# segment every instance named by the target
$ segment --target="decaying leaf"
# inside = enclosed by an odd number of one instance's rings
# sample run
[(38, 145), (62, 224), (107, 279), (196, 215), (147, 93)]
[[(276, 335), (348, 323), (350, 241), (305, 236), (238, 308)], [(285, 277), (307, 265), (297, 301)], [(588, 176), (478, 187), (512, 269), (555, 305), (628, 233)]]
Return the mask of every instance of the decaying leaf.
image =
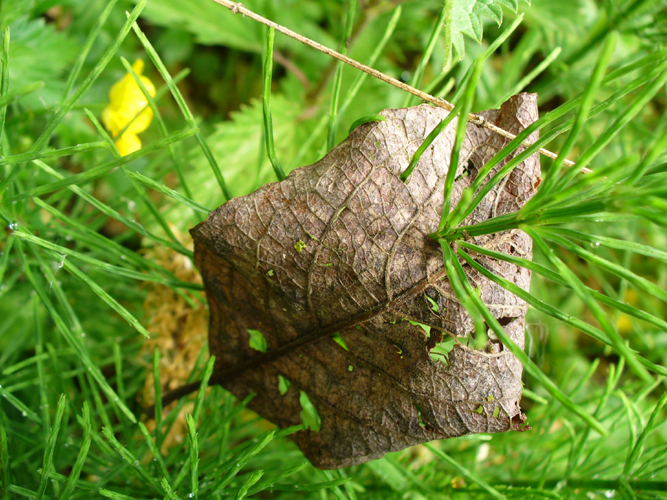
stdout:
[[(218, 358), (213, 381), (222, 384), (241, 399), (254, 392), (251, 408), (281, 427), (301, 424), (300, 395), (304, 391), (322, 419), (319, 431), (308, 430), (297, 433), (294, 439), (312, 463), (321, 468), (337, 468), (358, 464), (411, 445), (473, 433), (519, 430), (525, 417), (520, 410), (522, 365), (491, 333), (486, 348), (475, 350), (475, 342), (461, 341), (474, 334), (473, 322), (455, 296), (444, 272), (441, 249), (427, 235), (437, 229), (443, 202), (443, 187), (454, 140), (456, 120), (444, 131), (422, 157), (406, 184), (398, 179), (429, 132), (448, 114), (446, 110), (423, 105), (381, 112), (387, 120), (364, 124), (316, 164), (294, 170), (283, 182), (268, 184), (252, 194), (226, 202), (193, 230), (196, 263), (202, 273), (210, 306), (209, 349)], [(501, 182), (463, 223), (468, 224), (518, 210), (532, 195), (540, 173), (538, 156), (532, 156)], [(452, 201), (454, 206), (484, 163), (507, 144), (507, 140), (471, 123), (466, 133)], [(523, 347), (526, 303), (466, 267), (466, 272), (482, 298), (516, 343)], [(536, 94), (520, 94), (503, 105), (502, 109), (482, 112), (486, 119), (515, 134), (537, 118)], [(519, 230), (475, 239), (476, 244), (531, 258), (532, 242)], [(529, 289), (529, 271), (476, 254), (480, 263), (525, 289)], [(266, 340), (266, 353), (251, 348), (249, 330), (260, 331)], [(450, 352), (431, 357), (429, 350), (451, 337), (457, 340)]]

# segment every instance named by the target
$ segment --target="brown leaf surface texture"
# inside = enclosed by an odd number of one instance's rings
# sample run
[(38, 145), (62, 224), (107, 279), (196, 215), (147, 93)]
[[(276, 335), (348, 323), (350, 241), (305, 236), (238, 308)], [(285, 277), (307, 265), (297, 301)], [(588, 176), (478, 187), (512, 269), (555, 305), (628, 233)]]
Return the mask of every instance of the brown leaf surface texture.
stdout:
[[(456, 119), (423, 155), (406, 184), (399, 180), (416, 149), (448, 112), (425, 104), (411, 108), (383, 110), (386, 121), (364, 124), (317, 163), (294, 170), (284, 181), (265, 185), (252, 194), (229, 201), (211, 213), (207, 220), (193, 229), (196, 265), (201, 270), (210, 306), (209, 351), (217, 357), (214, 379), (241, 398), (255, 392), (250, 408), (281, 427), (301, 424), (299, 394), (304, 390), (322, 417), (320, 432), (309, 430), (297, 432), (294, 439), (310, 461), (319, 468), (337, 468), (359, 464), (418, 443), (476, 433), (500, 432), (518, 428), (524, 417), (520, 410), (522, 365), (491, 335), (487, 348), (478, 350), (459, 341), (474, 334), (473, 322), (457, 299), (444, 272), (441, 249), (427, 235), (437, 229), (443, 202), (443, 190), (454, 141)], [(495, 188), (463, 223), (467, 225), (518, 210), (533, 194), (541, 172), (537, 154), (520, 165)], [(483, 165), (509, 141), (469, 123), (457, 171), (452, 203), (453, 207)], [(470, 281), (514, 341), (523, 348), (526, 303), (466, 267)], [(519, 94), (498, 109), (481, 113), (486, 119), (515, 134), (538, 118), (536, 94)], [(475, 243), (530, 259), (533, 242), (519, 230), (475, 239)], [(479, 255), (473, 255), (483, 265), (528, 291), (530, 271)], [(250, 348), (248, 329), (260, 330), (268, 343), (266, 354)], [(450, 352), (438, 360), (428, 352), (435, 344), (459, 337)], [(279, 391), (279, 374), (291, 383), (285, 395)], [(336, 332), (342, 337), (347, 349), (331, 338)], [(430, 334), (413, 321), (430, 327)]]

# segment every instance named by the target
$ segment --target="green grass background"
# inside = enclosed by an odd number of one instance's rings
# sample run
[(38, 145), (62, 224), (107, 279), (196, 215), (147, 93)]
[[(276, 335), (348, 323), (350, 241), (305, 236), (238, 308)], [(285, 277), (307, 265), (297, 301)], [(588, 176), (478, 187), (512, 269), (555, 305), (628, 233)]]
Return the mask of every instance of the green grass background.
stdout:
[[(574, 134), (558, 136), (546, 145), (553, 151), (571, 147), (569, 158), (587, 157), (593, 170), (602, 174), (589, 183), (577, 181), (565, 204), (546, 197), (561, 212), (544, 215), (544, 224), (517, 219), (496, 230), (527, 223), (544, 246), (537, 245), (535, 261), (544, 268), (533, 276), (527, 336), (524, 409), (533, 428), (531, 432), (469, 436), (405, 450), (370, 463), (338, 471), (320, 471), (309, 465), (287, 435), (295, 430), (276, 431), (218, 386), (180, 404), (155, 427), (141, 425), (141, 395), (153, 388), (153, 379), (194, 380), (211, 373), (205, 342), (205, 301), (191, 263), (187, 230), (226, 200), (222, 184), (231, 196), (242, 196), (277, 177), (267, 154), (262, 95), (270, 98), (275, 154), (286, 172), (321, 158), (331, 146), (345, 138), (352, 122), (385, 109), (418, 103), (403, 92), (346, 67), (339, 73), (333, 59), (277, 33), (271, 86), (264, 86), (265, 28), (208, 0), (131, 2), (123, 0), (1, 0), (0, 19), (3, 37), (0, 157), (0, 395), (0, 498), (79, 499), (216, 498), (414, 499), (457, 498), (667, 498), (667, 432), (663, 376), (667, 352), (667, 318), (664, 293), (667, 283), (667, 194), (665, 190), (665, 87), (667, 7), (658, 0), (539, 0), (519, 4), (520, 25), (511, 2), (460, 0), (452, 20), (453, 65), (442, 74), (448, 51), (446, 30), (434, 37), (442, 1), (365, 0), (357, 5), (347, 54), (386, 73), (453, 101), (461, 100), (467, 87), (473, 111), (489, 109), (520, 89), (538, 93), (542, 115), (585, 95), (593, 109)], [(160, 116), (142, 136), (144, 150), (119, 160), (97, 122), (108, 103), (109, 88), (127, 72), (122, 60), (145, 59), (146, 72), (159, 89), (155, 101)], [(245, 6), (331, 48), (340, 47), (350, 3), (338, 0), (247, 0)], [(583, 112), (575, 105), (561, 119), (546, 122), (542, 137)], [(486, 57), (476, 87), (466, 82), (474, 58)], [(184, 313), (169, 325), (161, 304)], [(499, 47), (487, 50), (510, 25), (516, 27)], [(614, 306), (588, 294), (579, 284), (618, 302)], [(330, 119), (332, 96), (339, 93), (336, 121)], [(555, 232), (555, 225), (582, 232), (584, 236)], [(542, 158), (543, 172), (556, 171), (551, 160)], [(561, 196), (567, 186), (556, 183), (551, 194)], [(609, 79), (591, 87), (592, 74)], [(169, 345), (170, 334), (190, 333)], [(626, 340), (642, 359), (623, 348)], [(456, 237), (456, 225), (442, 237)], [(607, 35), (619, 33), (614, 46)]]

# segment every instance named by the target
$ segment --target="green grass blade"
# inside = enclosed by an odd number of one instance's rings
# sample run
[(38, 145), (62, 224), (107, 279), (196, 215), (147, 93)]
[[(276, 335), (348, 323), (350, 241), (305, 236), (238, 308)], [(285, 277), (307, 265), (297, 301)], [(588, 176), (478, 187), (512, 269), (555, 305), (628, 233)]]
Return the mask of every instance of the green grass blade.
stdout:
[(275, 476), (266, 479), (252, 488), (248, 492), (248, 496), (252, 496), (272, 487), (276, 483), (302, 470), (309, 466), (309, 462), (305, 461), (295, 466), (282, 471)]
[(444, 231), (450, 211), (454, 180), (459, 166), (460, 151), (464, 141), (466, 132), (469, 114), (471, 110), (477, 84), (481, 75), (484, 60), (480, 58), (475, 61), (470, 79), (467, 84), (464, 94), (460, 113), (458, 117), (455, 139), (451, 154), (451, 157), (444, 187), (444, 199), (441, 219), (439, 225), (439, 231)]
[(12, 91), (7, 93), (0, 96), (0, 110), (5, 108), (10, 104), (18, 101), (25, 96), (30, 94), (44, 87), (44, 82), (41, 81), (28, 84), (17, 90)]
[(507, 100), (520, 92), (527, 86), (538, 76), (550, 66), (553, 61), (561, 54), (561, 47), (558, 46), (554, 48), (544, 60), (543, 60), (533, 69), (517, 83), (517, 84), (492, 106), (492, 108), (498, 108)]
[(217, 481), (211, 489), (211, 495), (214, 496), (220, 493), (235, 477), (246, 463), (272, 441), (274, 437), (275, 431), (269, 431), (252, 446), (248, 448), (232, 460), (227, 461), (228, 469), (221, 479)]
[(96, 267), (109, 273), (141, 281), (149, 281), (175, 287), (179, 287), (200, 290), (204, 289), (200, 285), (192, 283), (179, 281), (174, 281), (154, 275), (149, 275), (125, 268), (109, 264), (72, 249), (55, 244), (31, 234), (23, 229), (17, 229), (14, 234), (23, 240), (38, 245), (43, 248), (50, 250), (58, 254), (71, 256), (86, 263)]
[[(169, 133), (155, 100), (149, 93), (140, 77), (136, 74), (129, 62), (123, 57), (121, 57), (121, 62), (126, 70), (132, 77), (135, 82), (139, 87), (147, 101), (157, 121), (161, 134), (163, 138), (167, 137)], [(176, 172), (179, 179), (179, 182), (185, 192), (187, 197), (193, 198), (185, 179), (180, 162), (177, 157), (173, 144), (171, 144), (167, 146), (167, 150)]]
[[(105, 291), (94, 281), (65, 258), (62, 261), (63, 267), (75, 277), (87, 286), (111, 308), (127, 321), (136, 331), (146, 338), (150, 338), (150, 334), (132, 314)], [(54, 257), (58, 257), (58, 254), (54, 254)]]
[[(132, 28), (146, 51), (151, 60), (168, 86), (170, 91), (186, 120), (191, 128), (197, 128), (196, 121), (176, 84), (167, 70), (164, 64), (150, 42), (141, 30), (136, 22), (133, 22)], [(198, 132), (195, 137), (207, 160), (212, 169), (217, 181), (226, 200), (233, 198), (230, 192), (218, 165), (210, 150), (206, 141), (201, 132)]]
[(587, 234), (579, 231), (558, 227), (551, 227), (550, 232), (559, 234), (568, 238), (587, 242), (597, 247), (600, 245), (610, 248), (627, 251), (640, 254), (649, 257), (661, 260), (667, 264), (667, 252), (644, 244), (604, 236)]
[(114, 435), (113, 431), (106, 426), (101, 429), (103, 434), (121, 459), (130, 466), (131, 469), (134, 470), (137, 475), (143, 479), (146, 485), (150, 485), (157, 493), (161, 494), (163, 493), (156, 483), (155, 479), (151, 476), (143, 465), (137, 459), (131, 451), (120, 443)]
[(12, 248), (15, 238), (14, 234), (10, 234), (7, 238), (5, 242), (5, 246), (1, 255), (0, 256), (0, 287), (3, 283), (4, 277), (7, 269)]
[(167, 494), (167, 498), (170, 500), (182, 500), (181, 497), (176, 494), (173, 490), (169, 482), (165, 477), (161, 481), (161, 485)]
[[(583, 92), (581, 104), (577, 113), (574, 124), (556, 159), (552, 164), (547, 175), (538, 192), (524, 207), (524, 213), (529, 210), (526, 205), (539, 206), (539, 201), (551, 193), (558, 181), (565, 159), (574, 146), (588, 118), (595, 97), (602, 84), (607, 67), (612, 56), (619, 36), (617, 32), (612, 32), (608, 37), (599, 55), (593, 72)], [(577, 170), (581, 168), (580, 160), (577, 160)]]
[(0, 394), (7, 402), (13, 406), (24, 416), (41, 426), (43, 423), (41, 419), (38, 415), (15, 396), (6, 389), (0, 385)]
[(80, 340), (75, 337), (70, 329), (62, 319), (49, 299), (47, 294), (34, 275), (21, 247), (20, 239), (17, 246), (19, 255), (25, 275), (49, 313), (57, 328), (70, 346), (76, 351), (79, 358), (93, 378), (110, 401), (114, 402), (130, 421), (136, 424), (136, 419), (133, 414), (119, 399), (117, 395), (110, 386), (97, 365), (93, 362), (88, 353), (84, 348)]
[(235, 496), (235, 500), (241, 500), (246, 498), (251, 487), (255, 485), (261, 478), (265, 472), (262, 470), (258, 470), (251, 473), (244, 482), (237, 492)]
[[(559, 274), (541, 265), (530, 260), (505, 254), (501, 252), (497, 252), (463, 241), (457, 241), (458, 246), (492, 258), (508, 262), (525, 268), (537, 273), (558, 284), (567, 288), (571, 288), (568, 282), (563, 279)], [(607, 296), (587, 286), (588, 291), (592, 294), (594, 298), (600, 302), (624, 313), (652, 324), (657, 327), (667, 331), (667, 322), (658, 317), (620, 301)], [(506, 280), (495, 281), (505, 288), (507, 286), (516, 286)], [(596, 329), (596, 335), (599, 334), (606, 338), (602, 332)], [(527, 296), (530, 293), (524, 291)], [(460, 251), (458, 255), (463, 255)], [(553, 314), (546, 313), (553, 316)], [(667, 369), (665, 373), (667, 376)]]
[[(511, 35), (518, 27), (524, 19), (524, 13), (520, 13), (514, 20), (505, 30), (502, 34), (493, 41), (480, 57), (484, 61), (488, 59)], [(471, 65), (466, 72), (450, 102), (455, 105), (458, 103), (466, 89), (475, 65)]]
[(267, 29), (263, 56), (264, 60), (263, 71), (264, 71), (262, 96), (264, 133), (266, 151), (278, 181), (285, 180), (285, 174), (282, 166), (277, 157), (274, 140), (272, 117), (270, 105), (271, 86), (273, 66), (273, 49), (275, 34), (275, 29), (271, 27)]
[(100, 14), (96, 22), (85, 41), (81, 51), (78, 56), (67, 79), (60, 103), (62, 105), (69, 95), (79, 75), (89, 53), (101, 30), (118, 0), (109, 0)]
[[(7, 201), (17, 201), (28, 197), (41, 195), (55, 191), (74, 184), (80, 185), (98, 178), (109, 173), (112, 170), (158, 150), (162, 149), (169, 144), (180, 141), (199, 133), (199, 129), (190, 129), (175, 133), (168, 137), (146, 146), (131, 154), (90, 169), (84, 172), (67, 177), (60, 181), (44, 185), (25, 191), (20, 194), (13, 197), (8, 197)], [(108, 147), (107, 142), (101, 142), (105, 148)]]
[[(8, 95), (9, 89), (9, 60), (10, 34), (10, 29), (7, 25), (3, 34), (3, 42), (2, 53), (0, 58), (0, 62), (2, 65), (2, 70), (0, 74), (0, 97), (3, 98)], [(8, 152), (5, 151), (3, 138), (4, 134), (4, 129), (6, 118), (7, 104), (0, 106), (0, 155), (4, 156)], [(0, 189), (0, 194), (3, 192)]]
[(215, 367), (215, 356), (211, 355), (206, 365), (201, 381), (201, 385), (195, 399), (195, 403), (192, 414), (195, 424), (199, 422), (207, 388)]
[(62, 422), (67, 400), (65, 396), (61, 394), (57, 407), (53, 426), (45, 449), (42, 469), (42, 473), (39, 486), (36, 497), (36, 500), (42, 500), (44, 497), (46, 489), (49, 483), (49, 475), (53, 465), (53, 457), (58, 436)]
[[(471, 267), (523, 300), (539, 311), (567, 324), (601, 342), (612, 347), (615, 346), (606, 333), (579, 319), (563, 312), (549, 305), (512, 283), (496, 275), (479, 264), (467, 254), (459, 250), (458, 253)], [(639, 359), (642, 364), (653, 371), (662, 375), (667, 376), (667, 368), (661, 366), (653, 363), (640, 356)]]
[(431, 444), (428, 443), (424, 446), (435, 455), (446, 463), (458, 473), (477, 485), (488, 493), (494, 498), (499, 499), (506, 500), (506, 497), (493, 487), (490, 485), (475, 473), (463, 466), (448, 455)]
[(54, 150), (36, 151), (10, 156), (0, 159), (0, 166), (4, 165), (8, 165), (30, 161), (37, 159), (59, 158), (65, 156), (70, 156), (74, 154), (99, 149), (105, 149), (109, 147), (107, 143), (103, 141), (88, 143), (70, 147)]
[(667, 392), (665, 392), (656, 405), (640, 436), (639, 437), (636, 442), (624, 465), (623, 472), (624, 475), (629, 475), (634, 467), (642, 452), (647, 438), (658, 422), (660, 412), (667, 402)]
[(152, 365), (153, 373), (153, 383), (155, 399), (154, 409), (155, 427), (156, 445), (158, 449), (161, 449), (163, 439), (162, 430), (163, 423), (162, 421), (163, 417), (162, 412), (163, 412), (162, 395), (162, 385), (160, 375), (160, 352), (156, 347), (153, 352), (153, 361)]
[(414, 169), (423, 154), (433, 142), (457, 116), (459, 116), (463, 105), (460, 102), (428, 135), (419, 147), (413, 156), (408, 166), (405, 171), (401, 173), (400, 178), (403, 182), (407, 182), (408, 178)]
[(132, 26), (143, 10), (146, 4), (147, 0), (139, 0), (137, 4), (120, 30), (118, 34), (112, 43), (105, 52), (93, 69), (72, 96), (65, 100), (63, 104), (57, 107), (53, 115), (47, 124), (44, 130), (31, 149), (31, 151), (35, 151), (43, 149), (48, 142), (56, 128), (61, 121), (74, 105), (92, 85), (97, 79), (118, 50), (129, 32)]
[[(337, 116), (339, 100), (344, 64), (340, 59), (336, 64), (336, 68), (332, 90), (332, 94), (330, 102), (329, 119), (329, 128), (327, 140), (327, 151), (330, 151), (335, 145), (335, 138), (338, 121)], [(348, 12), (344, 28), (344, 31), (339, 50), (340, 54), (347, 55), (348, 44), (354, 26), (354, 22), (357, 0), (348, 0)], [(272, 46), (269, 52), (267, 44), (267, 56), (272, 53)]]
[[(452, 2), (445, 2), (438, 17), (435, 22), (425, 49), (422, 54), (421, 58), (408, 84), (415, 89), (420, 86), (424, 71), (431, 57), (437, 43), (439, 41), (440, 35), (447, 21), (447, 16), (451, 14)], [(412, 105), (414, 97), (412, 94), (407, 94), (401, 107), (408, 107)]]
[(192, 200), (169, 188), (163, 184), (161, 184), (137, 172), (126, 170), (125, 174), (129, 177), (142, 183), (162, 193), (178, 202), (187, 206), (197, 212), (203, 213), (207, 215), (212, 211), (198, 204)]
[(554, 242), (572, 252), (588, 262), (606, 271), (622, 278), (633, 284), (638, 288), (662, 300), (667, 302), (667, 292), (659, 286), (643, 277), (639, 276), (621, 265), (612, 262), (584, 249), (568, 240), (552, 232), (551, 228), (540, 228), (535, 230), (544, 237)]
[(8, 442), (6, 432), (2, 423), (0, 420), (0, 482), (1, 480), (0, 489), (0, 493), (4, 499), (10, 485), (9, 478), (10, 466), (9, 459)]
[(146, 427), (143, 422), (139, 422), (139, 428), (150, 451), (158, 466), (159, 471), (165, 479), (170, 477), (163, 457), (160, 451)]
[(188, 431), (189, 441), (190, 476), (190, 481), (191, 493), (187, 496), (190, 498), (198, 499), (199, 491), (198, 466), (199, 464), (199, 445), (198, 441), (195, 421), (191, 415), (186, 415), (186, 423)]
[(76, 460), (66, 481), (65, 486), (58, 500), (68, 500), (76, 487), (88, 454), (92, 440), (91, 436), (92, 432), (92, 427), (90, 409), (89, 404), (84, 400), (83, 407), (83, 439)]
[[(522, 364), (528, 373), (541, 383), (547, 391), (565, 407), (572, 412), (580, 417), (584, 422), (603, 436), (608, 436), (609, 432), (601, 425), (599, 421), (586, 412), (583, 408), (575, 403), (557, 386), (547, 377), (544, 373), (506, 333), (495, 317), (491, 313), (487, 307), (475, 293), (466, 276), (460, 264), (447, 245), (442, 245), (446, 261), (456, 272), (448, 275), (453, 288), (459, 298), (467, 296), (473, 303), (478, 312), (482, 315), (486, 323), (503, 343)], [(475, 311), (470, 312), (473, 316)]]
[[(599, 305), (593, 298), (581, 281), (551, 250), (536, 231), (532, 228), (523, 225), (522, 229), (527, 233), (565, 280), (568, 281), (577, 295), (582, 299), (611, 341), (619, 354), (625, 357), (627, 363), (630, 368), (647, 383), (651, 383), (653, 379), (646, 369), (641, 364), (637, 357), (636, 353), (630, 349), (617, 331), (609, 322), (604, 312)], [(575, 245), (571, 245), (582, 251), (588, 253)], [(592, 256), (597, 260), (603, 260), (596, 256)], [(546, 234), (552, 238), (555, 236)]]
[[(395, 29), (402, 12), (402, 8), (399, 4), (394, 10), (391, 18), (381, 38), (374, 51), (366, 63), (367, 66), (372, 67), (375, 63), (389, 40)], [(301, 146), (290, 163), (290, 170), (299, 165), (303, 157), (310, 149), (315, 141), (323, 132), (327, 123), (327, 116), (322, 116), (308, 137)], [(356, 79), (347, 92), (338, 112), (339, 119), (343, 116), (357, 95), (363, 83), (365, 82), (369, 75), (364, 72), (360, 72)]]
[(569, 184), (579, 174), (580, 169), (588, 165), (611, 141), (626, 125), (632, 121), (635, 117), (647, 104), (664, 85), (667, 80), (667, 61), (663, 61), (656, 69), (658, 75), (653, 81), (649, 82), (635, 98), (629, 106), (619, 114), (618, 118), (599, 136), (597, 140), (582, 153), (577, 159), (577, 167), (570, 170), (560, 179), (558, 187), (559, 189)]

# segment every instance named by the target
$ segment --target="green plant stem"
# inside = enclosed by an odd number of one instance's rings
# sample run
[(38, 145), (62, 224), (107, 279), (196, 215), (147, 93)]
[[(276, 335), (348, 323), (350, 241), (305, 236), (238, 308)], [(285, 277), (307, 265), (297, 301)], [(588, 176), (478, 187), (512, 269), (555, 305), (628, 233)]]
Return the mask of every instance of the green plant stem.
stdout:
[[(339, 99), (342, 82), (342, 78), (344, 66), (343, 62), (339, 60), (336, 64), (336, 69), (333, 83), (329, 114), (329, 128), (327, 142), (327, 150), (330, 151), (335, 145), (335, 140), (336, 130), (338, 122), (337, 117)], [(341, 40), (340, 48), (339, 52), (344, 55), (347, 54), (349, 40), (352, 34), (352, 30), (354, 26), (354, 22), (357, 0), (349, 0), (348, 5), (348, 12), (345, 23), (343, 36)]]
[(275, 35), (275, 29), (272, 27), (266, 29), (266, 38), (264, 54), (264, 76), (263, 81), (264, 83), (262, 97), (264, 130), (265, 144), (267, 155), (273, 167), (274, 172), (279, 181), (285, 180), (285, 174), (282, 166), (277, 157), (274, 140), (273, 125), (270, 104), (271, 84), (272, 80), (273, 58), (273, 47)]

